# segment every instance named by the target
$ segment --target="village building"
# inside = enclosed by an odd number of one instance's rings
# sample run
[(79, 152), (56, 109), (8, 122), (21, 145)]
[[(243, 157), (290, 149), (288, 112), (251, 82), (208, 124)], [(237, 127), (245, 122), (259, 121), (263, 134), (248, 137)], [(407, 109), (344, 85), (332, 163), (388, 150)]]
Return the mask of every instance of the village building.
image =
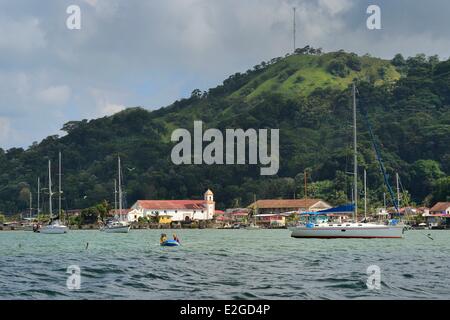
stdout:
[(425, 217), (427, 226), (431, 229), (446, 229), (450, 228), (450, 202), (438, 202), (429, 210), (429, 214), (422, 215)]
[(215, 212), (215, 205), (213, 192), (208, 189), (204, 194), (204, 200), (139, 200), (133, 205), (128, 213), (128, 221), (131, 222), (136, 221), (141, 217), (157, 217), (160, 223), (182, 222), (201, 221), (212, 220)]
[(269, 200), (259, 200), (251, 204), (248, 208), (252, 209), (256, 215), (267, 214), (283, 214), (288, 215), (291, 213), (314, 212), (330, 209), (332, 206), (326, 202), (320, 199), (271, 199)]
[(429, 210), (430, 214), (437, 214), (450, 215), (450, 202), (438, 202)]

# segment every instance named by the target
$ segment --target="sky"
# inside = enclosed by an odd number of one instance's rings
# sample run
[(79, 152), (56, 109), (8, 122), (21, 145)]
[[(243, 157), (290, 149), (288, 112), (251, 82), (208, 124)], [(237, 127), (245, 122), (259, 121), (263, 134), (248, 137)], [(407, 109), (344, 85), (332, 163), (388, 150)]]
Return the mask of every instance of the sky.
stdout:
[[(195, 88), (205, 90), (218, 85), (231, 74), (244, 72), (260, 62), (284, 55), (293, 49), (292, 25), (293, 7), (296, 7), (297, 35), (297, 47), (308, 45), (330, 51), (342, 49), (360, 54), (369, 53), (374, 56), (390, 59), (398, 52), (408, 57), (420, 53), (431, 55), (437, 54), (443, 59), (448, 59), (450, 50), (450, 0), (429, 0), (425, 6), (423, 0), (167, 0), (47, 0), (43, 1), (21, 0), (0, 0), (0, 148), (28, 147), (34, 142), (55, 134), (63, 135), (60, 129), (67, 121), (96, 118), (111, 115), (128, 107), (141, 106), (151, 110), (166, 106), (179, 99), (188, 97)], [(381, 10), (381, 30), (369, 30), (366, 25), (368, 5), (377, 4)], [(69, 16), (66, 11), (70, 5), (78, 5), (81, 10), (81, 30), (69, 30), (65, 24)]]

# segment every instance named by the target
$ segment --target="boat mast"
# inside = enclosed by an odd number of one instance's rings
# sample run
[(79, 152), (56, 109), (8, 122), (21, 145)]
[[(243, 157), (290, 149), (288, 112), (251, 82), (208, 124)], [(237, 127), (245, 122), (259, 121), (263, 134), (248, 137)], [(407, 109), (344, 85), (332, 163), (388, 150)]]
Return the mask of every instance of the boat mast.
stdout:
[(30, 209), (29, 216), (31, 222), (32, 212), (32, 193), (30, 189)]
[(37, 193), (37, 216), (39, 222), (40, 208), (40, 179), (38, 176), (37, 184), (38, 182)]
[(62, 194), (61, 185), (61, 152), (59, 152), (59, 192), (58, 207), (59, 205), (58, 212), (58, 216), (61, 221), (62, 214), (61, 205), (61, 192)]
[(51, 175), (51, 160), (49, 160), (48, 165), (49, 183), (49, 206), (50, 218), (50, 222), (52, 222), (52, 191), (51, 186), (52, 188)]
[(117, 181), (118, 180), (114, 179), (114, 211), (116, 215), (117, 213)]
[(120, 155), (118, 158), (118, 175), (119, 173), (118, 181), (119, 199), (119, 219), (121, 222), (122, 218), (122, 196), (121, 179), (121, 166)]
[(367, 217), (367, 173), (365, 168), (364, 170), (364, 214), (365, 220)]
[(307, 198), (307, 172), (305, 168), (304, 173), (304, 196), (306, 200)]
[(397, 195), (397, 205), (399, 211), (400, 209), (400, 194), (399, 179), (399, 175), (397, 171), (396, 175), (396, 179)]
[(356, 116), (356, 86), (354, 82), (353, 84), (353, 123), (354, 145), (354, 207), (354, 213), (353, 220), (356, 222), (358, 210), (358, 186), (357, 188), (358, 179), (357, 175), (358, 173), (357, 168), (358, 164), (357, 155), (357, 137)]

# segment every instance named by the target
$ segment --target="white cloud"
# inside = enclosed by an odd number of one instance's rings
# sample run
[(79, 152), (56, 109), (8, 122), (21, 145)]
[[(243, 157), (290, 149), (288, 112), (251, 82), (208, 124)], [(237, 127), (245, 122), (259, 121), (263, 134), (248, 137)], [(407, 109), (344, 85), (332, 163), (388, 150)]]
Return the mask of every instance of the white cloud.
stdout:
[(122, 105), (115, 104), (109, 103), (107, 103), (102, 106), (99, 108), (100, 113), (99, 115), (103, 116), (107, 116), (112, 115), (125, 109), (126, 109), (126, 106)]
[(108, 92), (107, 90), (103, 90), (95, 88), (90, 90), (90, 92), (95, 101), (96, 106), (95, 110), (91, 110), (91, 116), (96, 117), (109, 116), (126, 109), (126, 106), (118, 103), (110, 102), (114, 99), (113, 96), (117, 96), (117, 94)]
[(36, 95), (37, 99), (46, 104), (53, 105), (63, 105), (67, 103), (70, 98), (71, 93), (71, 89), (68, 86), (64, 85), (60, 85), (58, 86), (51, 86), (45, 89), (38, 91)]

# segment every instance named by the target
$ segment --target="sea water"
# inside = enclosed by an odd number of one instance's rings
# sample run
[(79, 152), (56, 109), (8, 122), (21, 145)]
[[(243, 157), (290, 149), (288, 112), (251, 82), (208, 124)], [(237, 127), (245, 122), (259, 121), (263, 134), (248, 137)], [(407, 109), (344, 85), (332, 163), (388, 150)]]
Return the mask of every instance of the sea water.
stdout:
[[(450, 299), (450, 232), (422, 230), (406, 232), (404, 239), (291, 239), (289, 230), (205, 230), (176, 230), (182, 245), (178, 247), (160, 247), (159, 242), (160, 233), (165, 232), (170, 238), (173, 230), (132, 230), (127, 234), (113, 234), (96, 231), (72, 231), (63, 235), (50, 235), (18, 231), (0, 231), (0, 299)], [(73, 290), (67, 286), (68, 266), (78, 266), (80, 271), (79, 290)], [(379, 266), (379, 290), (367, 285), (371, 266)]]

